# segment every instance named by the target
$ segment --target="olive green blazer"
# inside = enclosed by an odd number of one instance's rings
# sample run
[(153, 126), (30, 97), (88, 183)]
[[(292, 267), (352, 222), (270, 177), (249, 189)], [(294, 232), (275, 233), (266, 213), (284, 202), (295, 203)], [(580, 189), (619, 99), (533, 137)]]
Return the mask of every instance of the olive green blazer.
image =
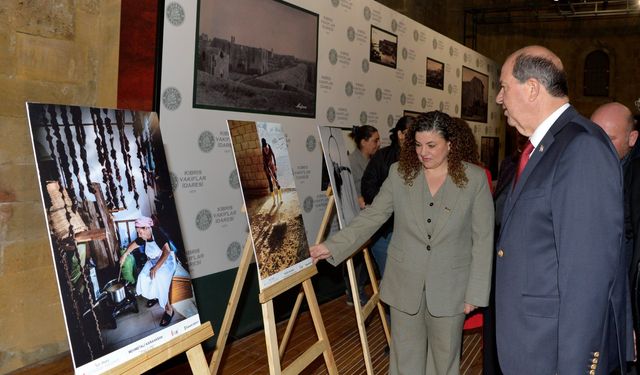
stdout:
[(441, 196), (431, 238), (428, 238), (426, 222), (426, 205), (429, 200), (424, 172), (420, 172), (411, 186), (405, 184), (395, 163), (391, 166), (389, 175), (371, 205), (365, 209), (346, 227), (324, 242), (333, 255), (327, 260), (334, 266), (344, 261), (363, 245), (394, 212), (394, 231), (389, 246), (385, 273), (381, 285), (381, 299), (394, 308), (409, 314), (417, 313), (421, 299), (420, 293), (426, 292), (427, 309), (433, 316), (452, 316), (464, 312), (464, 302), (477, 306), (486, 306), (489, 298), (493, 248), (494, 220), (494, 208), (485, 170), (472, 164), (464, 163), (468, 182), (464, 188), (457, 187), (449, 176), (438, 192)]

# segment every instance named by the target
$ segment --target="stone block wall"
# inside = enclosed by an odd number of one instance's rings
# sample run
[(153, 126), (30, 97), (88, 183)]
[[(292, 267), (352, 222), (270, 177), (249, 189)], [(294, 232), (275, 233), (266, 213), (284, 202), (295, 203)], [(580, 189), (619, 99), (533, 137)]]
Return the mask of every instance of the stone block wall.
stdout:
[(261, 142), (256, 131), (255, 123), (247, 121), (233, 121), (231, 125), (232, 128), (231, 135), (233, 139), (233, 145), (239, 172), (243, 187), (243, 193), (249, 196), (261, 195), (268, 192), (268, 181), (264, 172), (261, 147)]
[(120, 25), (120, 0), (81, 0), (31, 1), (5, 0), (0, 3), (0, 113), (0, 297), (3, 301), (0, 305), (0, 373), (5, 373), (46, 359), (68, 350), (67, 340), (41, 200), (25, 107), (25, 101), (93, 106), (115, 107), (117, 100), (118, 56)]

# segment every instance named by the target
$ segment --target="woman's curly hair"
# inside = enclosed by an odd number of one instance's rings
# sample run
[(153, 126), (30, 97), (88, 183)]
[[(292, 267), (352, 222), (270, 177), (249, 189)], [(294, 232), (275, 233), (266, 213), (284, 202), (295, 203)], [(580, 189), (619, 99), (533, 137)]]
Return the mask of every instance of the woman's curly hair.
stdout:
[(461, 188), (465, 186), (468, 181), (465, 171), (462, 156), (463, 154), (457, 145), (452, 133), (454, 120), (445, 113), (438, 111), (432, 111), (420, 115), (409, 129), (405, 141), (404, 147), (402, 147), (399, 162), (398, 170), (407, 185), (412, 186), (415, 179), (423, 166), (420, 160), (416, 154), (415, 135), (419, 132), (435, 132), (451, 143), (451, 147), (449, 152), (447, 161), (448, 173), (454, 183)]

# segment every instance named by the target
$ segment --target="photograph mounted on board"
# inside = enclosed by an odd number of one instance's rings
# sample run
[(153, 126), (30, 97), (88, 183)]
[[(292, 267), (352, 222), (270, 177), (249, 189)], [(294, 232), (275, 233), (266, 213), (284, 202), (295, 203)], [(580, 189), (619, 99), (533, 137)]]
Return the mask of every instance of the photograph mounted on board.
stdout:
[(478, 72), (463, 65), (462, 72), (461, 114), (461, 118), (468, 121), (487, 123), (488, 105), (488, 75)]
[(47, 227), (74, 367), (77, 374), (102, 373), (172, 339), (176, 336), (199, 326), (200, 322), (192, 287), (157, 115), (149, 112), (29, 103), (27, 108)]
[(307, 239), (287, 146), (286, 138), (280, 124), (261, 122), (228, 120), (228, 126), (231, 137), (234, 156), (250, 229), (250, 235), (258, 268), (259, 283), (262, 290), (288, 278), (308, 267), (312, 266)]
[(443, 91), (444, 85), (445, 68), (444, 63), (427, 57), (426, 62), (426, 86), (438, 89)]
[(395, 69), (397, 66), (397, 55), (398, 37), (394, 34), (372, 25), (371, 27), (370, 50), (370, 61), (379, 64), (390, 67)]
[(344, 140), (345, 129), (341, 128), (326, 126), (318, 126), (321, 143), (325, 164), (327, 168), (329, 178), (333, 191), (340, 228), (346, 227), (353, 218), (361, 211), (358, 202), (358, 195), (355, 184), (350, 163), (348, 150)]
[(278, 0), (200, 0), (198, 12), (199, 17), (197, 27), (194, 87), (194, 107), (315, 118), (318, 33), (318, 14)]
[(415, 118), (416, 118), (424, 114), (424, 112), (421, 112), (409, 110), (403, 110), (403, 116), (409, 116)]

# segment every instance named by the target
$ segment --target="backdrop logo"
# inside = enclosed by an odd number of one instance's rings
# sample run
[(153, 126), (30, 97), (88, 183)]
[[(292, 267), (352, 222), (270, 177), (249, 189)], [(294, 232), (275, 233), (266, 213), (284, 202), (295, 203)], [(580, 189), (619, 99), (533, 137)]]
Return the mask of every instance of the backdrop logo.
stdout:
[(452, 86), (450, 83), (448, 86), (448, 93), (451, 94), (452, 92)]
[(304, 199), (303, 204), (303, 208), (306, 213), (310, 213), (313, 208), (314, 202), (312, 197), (308, 196)]
[(394, 116), (390, 114), (389, 114), (387, 118), (387, 124), (389, 128), (392, 128), (394, 125)]
[(402, 50), (402, 56), (403, 60), (406, 60), (408, 56), (408, 51), (406, 47), (405, 46)]
[(335, 49), (331, 49), (329, 52), (329, 60), (332, 65), (335, 65), (337, 62), (338, 56), (337, 58), (337, 53)]
[(200, 135), (198, 139), (198, 145), (201, 151), (207, 153), (214, 149), (215, 143), (215, 136), (209, 131), (205, 131), (200, 134)]
[(419, 32), (416, 30), (414, 30), (413, 33), (413, 38), (415, 42), (416, 40), (416, 43), (419, 39)]
[(457, 68), (456, 71), (456, 77), (459, 78), (460, 76), (460, 68)]
[(349, 26), (347, 30), (347, 37), (349, 41), (353, 42), (355, 38), (355, 29), (351, 26)]
[(423, 97), (421, 101), (421, 106), (424, 110), (426, 107), (427, 103), (427, 99)]
[(176, 26), (180, 26), (183, 22), (185, 18), (185, 14), (184, 10), (180, 4), (173, 2), (167, 6), (166, 11), (166, 16), (168, 20), (172, 25)]
[(454, 48), (451, 46), (449, 49), (449, 55), (452, 56), (453, 56), (454, 52)]
[(437, 49), (438, 43), (436, 39), (434, 38), (432, 41), (432, 46), (434, 50)]
[(377, 88), (375, 92), (375, 97), (377, 101), (381, 101), (382, 97), (382, 90), (379, 88)]
[(441, 112), (444, 111), (444, 103), (441, 101), (439, 104), (439, 109)]
[(363, 72), (366, 73), (369, 71), (369, 61), (367, 59), (363, 59), (361, 66)]
[(306, 140), (306, 147), (307, 151), (311, 152), (315, 150), (317, 141), (316, 142), (316, 138), (312, 135), (309, 135)]
[(327, 110), (326, 114), (327, 120), (329, 123), (333, 123), (335, 121), (336, 115), (335, 109), (333, 107), (329, 107)]
[(174, 87), (169, 87), (164, 90), (162, 97), (162, 102), (165, 108), (172, 111), (177, 109), (181, 103), (181, 95), (178, 89)]
[(401, 105), (405, 105), (406, 103), (406, 97), (405, 93), (402, 93), (400, 97), (400, 101)]
[(176, 175), (172, 172), (169, 172), (170, 176), (170, 180), (172, 191), (174, 191), (177, 189), (178, 185), (178, 179)]
[(371, 11), (369, 7), (367, 6), (365, 6), (364, 11), (363, 10), (365, 20), (368, 21), (371, 19)]
[(207, 230), (210, 226), (212, 222), (212, 216), (211, 212), (207, 209), (201, 209), (203, 210), (199, 211), (196, 217), (196, 225), (198, 229), (202, 231)]
[(334, 7), (338, 7), (340, 2), (340, 0), (331, 0), (331, 2)]
[(459, 112), (459, 106), (457, 103), (455, 106), (455, 114), (457, 115)]
[(229, 185), (232, 189), (239, 189), (240, 185), (240, 184), (237, 171), (235, 168), (230, 174), (228, 179)]
[(345, 92), (348, 97), (352, 96), (353, 92), (353, 85), (349, 80), (345, 85)]
[(366, 125), (367, 123), (368, 117), (366, 112), (364, 111), (363, 110), (360, 114), (360, 122), (362, 125)]
[(394, 18), (391, 23), (391, 28), (393, 32), (396, 32), (397, 30), (398, 24), (396, 20)]
[(418, 79), (417, 74), (414, 73), (412, 76), (412, 83), (414, 86), (417, 85), (417, 81)]
[(228, 246), (227, 251), (227, 256), (228, 260), (233, 262), (237, 260), (240, 257), (241, 253), (241, 244), (236, 241), (234, 241)]

